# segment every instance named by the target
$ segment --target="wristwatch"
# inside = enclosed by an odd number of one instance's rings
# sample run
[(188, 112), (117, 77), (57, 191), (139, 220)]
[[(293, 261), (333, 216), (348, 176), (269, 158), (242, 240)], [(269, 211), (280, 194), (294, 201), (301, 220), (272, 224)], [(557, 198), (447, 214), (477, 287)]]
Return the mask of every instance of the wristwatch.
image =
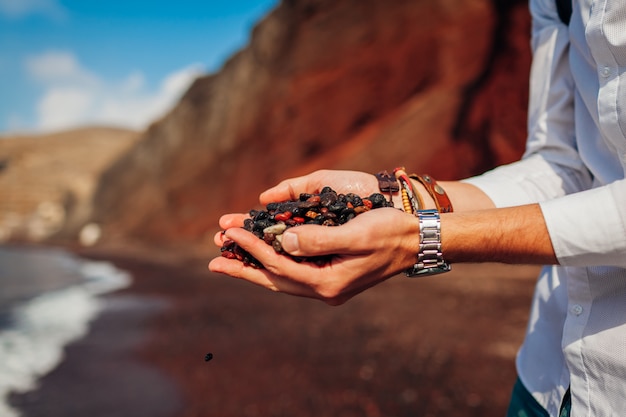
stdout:
[(419, 210), (415, 213), (419, 220), (420, 232), (420, 242), (417, 262), (405, 272), (408, 277), (422, 276), (438, 274), (447, 272), (451, 270), (450, 266), (443, 258), (441, 247), (441, 241), (440, 218), (438, 210)]

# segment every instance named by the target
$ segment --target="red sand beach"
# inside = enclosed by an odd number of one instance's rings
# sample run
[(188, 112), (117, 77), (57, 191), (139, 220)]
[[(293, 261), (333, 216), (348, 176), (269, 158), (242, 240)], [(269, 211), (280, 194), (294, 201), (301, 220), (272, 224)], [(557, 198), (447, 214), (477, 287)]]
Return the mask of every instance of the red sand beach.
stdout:
[[(109, 304), (104, 313), (95, 321), (87, 338), (68, 346), (66, 360), (43, 380), (39, 390), (10, 399), (27, 416), (181, 416), (228, 417), (391, 416), (502, 417), (515, 376), (514, 355), (523, 335), (537, 269), (533, 267), (511, 267), (499, 265), (459, 265), (448, 275), (414, 279), (398, 276), (356, 297), (343, 306), (331, 307), (321, 302), (278, 294), (243, 282), (207, 272), (208, 258), (175, 263), (150, 262), (117, 255), (91, 253), (90, 257), (107, 258), (134, 276), (132, 287), (108, 296)], [(212, 353), (213, 358), (206, 363), (205, 354)]]

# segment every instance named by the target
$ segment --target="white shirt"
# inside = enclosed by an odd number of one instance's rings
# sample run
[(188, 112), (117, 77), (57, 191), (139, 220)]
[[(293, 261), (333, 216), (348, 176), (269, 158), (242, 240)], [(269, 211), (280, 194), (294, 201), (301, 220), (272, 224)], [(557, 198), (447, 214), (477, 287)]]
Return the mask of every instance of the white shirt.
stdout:
[(564, 391), (571, 385), (572, 417), (626, 416), (626, 179), (626, 0), (574, 0), (572, 18), (568, 27), (558, 19), (555, 0), (531, 0), (533, 65), (531, 75), (527, 150), (522, 160), (468, 180), (486, 192), (499, 208), (539, 202), (560, 266), (544, 267), (537, 283), (525, 341), (517, 356), (518, 373), (525, 386), (553, 417), (557, 417)]

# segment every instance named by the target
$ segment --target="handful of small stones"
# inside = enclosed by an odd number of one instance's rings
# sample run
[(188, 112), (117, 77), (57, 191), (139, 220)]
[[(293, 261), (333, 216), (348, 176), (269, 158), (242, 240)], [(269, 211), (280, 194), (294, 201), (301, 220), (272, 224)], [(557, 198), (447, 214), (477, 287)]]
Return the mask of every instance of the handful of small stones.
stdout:
[[(381, 193), (375, 193), (367, 197), (361, 197), (353, 193), (339, 194), (328, 186), (323, 188), (319, 194), (301, 193), (298, 200), (268, 203), (265, 210), (253, 210), (249, 212), (250, 217), (244, 221), (243, 228), (252, 233), (273, 247), (277, 253), (284, 253), (281, 243), (284, 231), (291, 227), (295, 227), (305, 224), (315, 224), (325, 226), (338, 226), (347, 222), (362, 213), (373, 209), (394, 206)], [(222, 244), (221, 253), (223, 257), (240, 260), (246, 265), (258, 268), (264, 268), (261, 263), (232, 240), (227, 240)], [(324, 264), (329, 260), (329, 256), (302, 258), (285, 254), (299, 262), (306, 260), (320, 264)]]

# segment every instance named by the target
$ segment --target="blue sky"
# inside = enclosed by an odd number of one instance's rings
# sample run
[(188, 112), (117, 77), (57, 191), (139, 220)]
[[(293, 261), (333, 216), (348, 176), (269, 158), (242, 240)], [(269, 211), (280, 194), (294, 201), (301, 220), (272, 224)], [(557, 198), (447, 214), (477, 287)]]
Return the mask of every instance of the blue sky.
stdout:
[(255, 23), (276, 6), (279, 0), (53, 0), (0, 0), (0, 134), (55, 131), (89, 124), (109, 124), (141, 129), (172, 106), (194, 77), (204, 73), (218, 71), (225, 60), (248, 42), (250, 32)]

